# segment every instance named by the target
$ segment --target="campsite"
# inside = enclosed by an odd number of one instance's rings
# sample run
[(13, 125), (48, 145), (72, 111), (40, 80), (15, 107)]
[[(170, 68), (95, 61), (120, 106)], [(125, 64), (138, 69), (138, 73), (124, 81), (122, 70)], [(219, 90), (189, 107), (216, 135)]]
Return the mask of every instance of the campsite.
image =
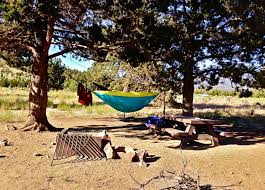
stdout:
[[(87, 128), (89, 133), (96, 134), (105, 128), (111, 139), (112, 144), (117, 146), (122, 145), (137, 148), (146, 149), (154, 158), (148, 167), (139, 167), (137, 163), (130, 162), (129, 160), (117, 159), (67, 163), (50, 166), (55, 148), (56, 133), (44, 132), (45, 133), (25, 132), (14, 130), (6, 130), (5, 126), (11, 124), (18, 128), (22, 127), (24, 119), (27, 114), (27, 110), (15, 110), (1, 109), (1, 138), (7, 138), (11, 146), (1, 146), (1, 170), (3, 174), (0, 182), (3, 189), (12, 189), (16, 186), (20, 189), (136, 189), (140, 187), (129, 175), (130, 168), (132, 175), (139, 183), (143, 183), (156, 176), (164, 169), (179, 174), (183, 168), (183, 159), (187, 160), (187, 173), (196, 178), (199, 172), (201, 184), (210, 184), (221, 189), (261, 189), (264, 185), (264, 163), (265, 151), (263, 125), (264, 109), (256, 107), (254, 115), (247, 119), (252, 107), (258, 102), (264, 104), (265, 98), (245, 98), (218, 96), (202, 96), (198, 95), (194, 100), (197, 107), (196, 115), (217, 116), (216, 107), (224, 119), (228, 113), (234, 113), (234, 122), (246, 127), (248, 121), (255, 122), (255, 129), (259, 129), (260, 133), (245, 134), (249, 129), (240, 135), (236, 136), (236, 140), (222, 144), (216, 147), (210, 147), (210, 141), (200, 140), (202, 144), (181, 150), (176, 146), (180, 145), (180, 140), (173, 140), (166, 136), (154, 136), (144, 125), (149, 116), (163, 113), (163, 106), (154, 107), (150, 106), (138, 112), (127, 114), (128, 120), (123, 121), (123, 113), (118, 112), (107, 105), (94, 105), (90, 107), (73, 108), (69, 109), (66, 105), (48, 109), (48, 116), (52, 124), (59, 128)], [(63, 102), (74, 102), (78, 105), (76, 92), (59, 91), (51, 93), (51, 99), (54, 103)], [(1, 103), (4, 96), (7, 103), (16, 98), (18, 94), (23, 95), (18, 98), (27, 98), (27, 90), (1, 88)], [(172, 185), (172, 181), (161, 179), (146, 185), (144, 189), (161, 189)], [(166, 111), (170, 114), (180, 114), (181, 110), (167, 107)], [(64, 95), (67, 94), (68, 99), (63, 99)], [(206, 102), (205, 107), (201, 107), (201, 104)], [(236, 120), (239, 115), (241, 119)], [(242, 110), (242, 106), (247, 108)]]
[(265, 189), (265, 45), (265, 5), (263, 1), (219, 0), (212, 1), (182, 0), (159, 1), (155, 0), (58, 0), (54, 1), (34, 0), (2, 0), (0, 4), (0, 173), (0, 189), (87, 189), (192, 190)]

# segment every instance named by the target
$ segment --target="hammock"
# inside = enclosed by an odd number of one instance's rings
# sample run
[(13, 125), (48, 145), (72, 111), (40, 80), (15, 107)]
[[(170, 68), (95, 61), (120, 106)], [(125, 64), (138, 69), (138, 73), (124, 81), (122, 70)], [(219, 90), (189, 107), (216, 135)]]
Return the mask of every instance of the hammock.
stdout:
[(121, 112), (134, 112), (142, 109), (150, 103), (158, 94), (159, 93), (145, 92), (130, 92), (112, 91), (94, 91), (93, 93), (102, 100), (113, 108)]

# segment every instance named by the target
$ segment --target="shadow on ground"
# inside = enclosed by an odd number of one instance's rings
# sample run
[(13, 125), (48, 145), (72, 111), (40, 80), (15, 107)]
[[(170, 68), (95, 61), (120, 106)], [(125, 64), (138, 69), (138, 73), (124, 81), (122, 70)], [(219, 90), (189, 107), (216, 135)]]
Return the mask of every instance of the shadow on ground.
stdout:
[[(158, 143), (162, 141), (169, 141), (172, 139), (168, 136), (155, 136), (151, 133), (149, 131), (144, 124), (147, 118), (135, 118), (131, 117), (124, 120), (119, 121), (121, 125), (112, 126), (111, 123), (102, 125), (101, 124), (97, 125), (80, 125), (73, 128), (70, 130), (77, 132), (81, 132), (96, 133), (105, 130), (108, 132), (112, 133), (112, 136), (130, 138), (136, 138), (142, 140), (150, 140), (154, 143)], [(229, 127), (221, 127), (217, 128), (223, 130), (233, 132), (234, 137), (227, 138), (221, 141), (220, 142), (220, 146), (229, 145), (252, 145), (258, 143), (265, 143), (265, 128), (261, 126), (256, 127), (251, 126), (243, 127), (231, 126)], [(214, 148), (209, 144), (200, 143), (194, 140), (194, 142), (185, 147), (173, 146), (166, 146), (169, 148), (177, 148), (197, 150), (202, 150), (212, 148)], [(226, 117), (228, 118), (222, 118), (226, 121), (230, 119), (236, 119), (232, 118)], [(247, 118), (242, 118), (238, 117), (237, 119), (241, 120), (245, 120)], [(212, 118), (217, 118), (215, 117), (209, 117)]]
[(264, 109), (265, 107), (265, 105), (258, 104), (254, 105), (245, 104), (234, 106), (236, 105), (228, 105), (212, 104), (206, 103), (208, 104), (199, 103), (195, 103), (194, 106), (195, 109), (223, 109), (227, 108), (242, 109), (246, 109), (257, 108)]
[[(253, 145), (259, 143), (265, 143), (265, 131), (263, 130), (249, 129), (233, 127), (229, 131), (233, 132), (233, 137), (228, 137), (222, 140), (220, 140), (220, 146), (233, 145)], [(195, 141), (192, 141), (187, 145), (183, 147), (179, 146), (166, 146), (169, 148), (180, 149), (178, 148), (189, 150), (203, 150), (213, 148), (215, 147), (213, 145), (212, 147), (209, 140), (209, 144), (207, 144)]]

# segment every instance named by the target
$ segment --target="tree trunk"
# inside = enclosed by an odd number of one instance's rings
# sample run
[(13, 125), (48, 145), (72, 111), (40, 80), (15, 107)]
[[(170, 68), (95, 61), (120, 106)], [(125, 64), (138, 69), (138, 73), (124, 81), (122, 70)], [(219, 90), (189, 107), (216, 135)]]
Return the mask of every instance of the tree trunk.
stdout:
[(127, 79), (126, 80), (123, 88), (123, 92), (129, 92), (131, 90), (130, 87), (132, 77), (133, 69), (131, 68), (129, 68), (127, 72), (129, 73), (127, 73), (128, 75)]
[(34, 62), (32, 66), (31, 77), (29, 95), (29, 114), (28, 119), (25, 124), (22, 130), (27, 131), (31, 130), (42, 131), (55, 131), (56, 128), (55, 128), (48, 122), (46, 114), (46, 110), (48, 99), (48, 54), (36, 52), (33, 56), (34, 56)]
[(182, 112), (183, 116), (193, 116), (193, 102), (194, 84), (193, 69), (193, 65), (192, 63), (188, 63), (186, 66), (184, 73), (183, 86), (183, 98), (182, 102), (183, 106)]

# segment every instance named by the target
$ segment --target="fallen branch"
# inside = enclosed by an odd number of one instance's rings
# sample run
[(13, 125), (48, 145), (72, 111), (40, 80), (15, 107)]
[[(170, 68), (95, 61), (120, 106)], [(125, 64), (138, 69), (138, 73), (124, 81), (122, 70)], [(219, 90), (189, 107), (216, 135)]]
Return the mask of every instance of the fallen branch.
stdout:
[(144, 190), (147, 185), (157, 180), (163, 179), (164, 180), (173, 180), (175, 185), (161, 189), (162, 190), (205, 190), (222, 189), (226, 189), (229, 187), (235, 186), (240, 184), (242, 182), (235, 184), (224, 186), (212, 186), (211, 184), (201, 185), (200, 184), (200, 176), (198, 171), (197, 175), (197, 179), (196, 179), (192, 177), (187, 173), (186, 168), (188, 164), (188, 162), (183, 153), (181, 149), (179, 149), (181, 153), (182, 168), (181, 171), (180, 175), (177, 175), (176, 172), (173, 172), (165, 170), (161, 170), (159, 174), (151, 178), (145, 182), (141, 182), (134, 177), (133, 178), (132, 171), (132, 164), (128, 171), (129, 175), (135, 183), (139, 185), (139, 188), (133, 188), (136, 189)]

